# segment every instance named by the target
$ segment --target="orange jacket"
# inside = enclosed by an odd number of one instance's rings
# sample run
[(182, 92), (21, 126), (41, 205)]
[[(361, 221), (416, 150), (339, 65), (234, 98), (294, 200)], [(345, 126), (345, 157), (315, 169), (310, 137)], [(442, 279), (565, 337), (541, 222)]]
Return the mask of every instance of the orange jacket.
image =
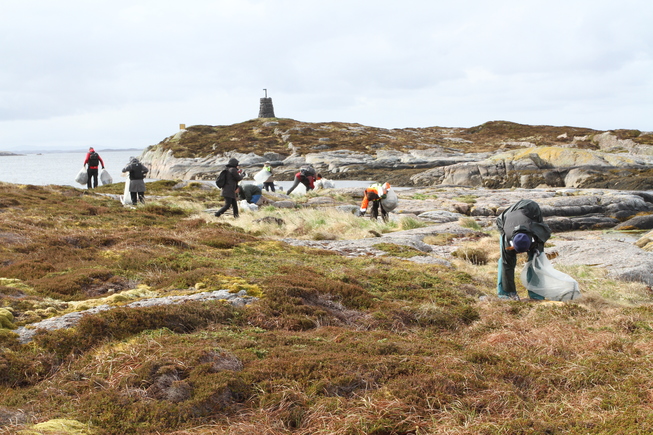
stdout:
[(370, 199), (368, 196), (369, 193), (372, 198), (371, 201), (377, 201), (383, 199), (387, 193), (388, 189), (390, 189), (390, 184), (386, 182), (383, 185), (379, 184), (374, 184), (369, 187), (365, 190), (363, 200), (361, 204), (360, 211), (362, 212), (366, 212)]

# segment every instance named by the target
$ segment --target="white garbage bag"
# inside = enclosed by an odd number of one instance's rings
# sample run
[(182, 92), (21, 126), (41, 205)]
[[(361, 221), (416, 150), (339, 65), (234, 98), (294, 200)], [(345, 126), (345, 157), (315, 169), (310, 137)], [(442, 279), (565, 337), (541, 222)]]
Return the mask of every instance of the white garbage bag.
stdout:
[(267, 169), (262, 169), (254, 175), (253, 179), (255, 180), (257, 184), (261, 184), (265, 182), (272, 176), (270, 172), (271, 171), (265, 170)]
[(315, 182), (315, 190), (324, 189), (335, 188), (335, 183), (334, 181), (323, 178), (316, 181)]
[(553, 268), (545, 253), (541, 253), (526, 263), (521, 273), (521, 282), (527, 289), (543, 297), (548, 300), (557, 301), (564, 301), (581, 298), (581, 294), (579, 290), (578, 282), (570, 276)]
[(103, 185), (108, 184), (112, 184), (113, 182), (112, 178), (106, 169), (103, 169), (100, 175), (100, 180), (102, 184)]
[(76, 182), (83, 185), (87, 185), (88, 180), (88, 176), (86, 168), (82, 168), (78, 173), (75, 179)]
[(258, 206), (256, 204), (248, 203), (247, 200), (240, 200), (238, 206), (239, 206), (239, 210), (254, 212), (258, 210)]
[(388, 212), (392, 211), (397, 207), (398, 203), (398, 198), (395, 192), (392, 188), (389, 188), (386, 195), (386, 198), (382, 199), (381, 198), (381, 203), (384, 209)]
[(134, 205), (132, 202), (129, 188), (130, 186), (130, 182), (129, 173), (127, 173), (126, 181), (125, 182), (124, 193), (120, 198), (121, 201), (123, 205)]

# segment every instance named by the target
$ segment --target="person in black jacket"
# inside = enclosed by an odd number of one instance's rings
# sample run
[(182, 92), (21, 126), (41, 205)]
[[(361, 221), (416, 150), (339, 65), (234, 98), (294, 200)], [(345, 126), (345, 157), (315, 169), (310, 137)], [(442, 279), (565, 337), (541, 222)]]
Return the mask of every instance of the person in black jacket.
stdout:
[(236, 190), (238, 186), (238, 182), (243, 179), (242, 171), (238, 169), (239, 164), (238, 160), (234, 158), (231, 158), (226, 165), (227, 175), (226, 183), (222, 189), (222, 195), (225, 200), (225, 205), (216, 212), (214, 216), (219, 217), (231, 207), (232, 207), (235, 219), (239, 217), (239, 213)]
[(245, 200), (249, 203), (254, 204), (258, 204), (258, 203), (262, 196), (262, 192), (261, 188), (256, 185), (252, 184), (246, 184), (238, 186), (238, 195), (241, 200)]
[(130, 157), (130, 160), (127, 166), (121, 172), (129, 172), (129, 190), (132, 204), (136, 205), (139, 201), (144, 204), (145, 183), (144, 180), (146, 175), (149, 171), (136, 157)]
[[(519, 300), (516, 290), (514, 275), (518, 253), (527, 253), (529, 261), (536, 255), (544, 251), (544, 245), (551, 235), (551, 229), (543, 220), (541, 209), (537, 203), (528, 199), (522, 199), (502, 212), (496, 220), (496, 223), (501, 235), (500, 240), (501, 257), (498, 266), (498, 276), (497, 291), (499, 298)], [(531, 299), (543, 299), (543, 297), (528, 290), (528, 294)]]

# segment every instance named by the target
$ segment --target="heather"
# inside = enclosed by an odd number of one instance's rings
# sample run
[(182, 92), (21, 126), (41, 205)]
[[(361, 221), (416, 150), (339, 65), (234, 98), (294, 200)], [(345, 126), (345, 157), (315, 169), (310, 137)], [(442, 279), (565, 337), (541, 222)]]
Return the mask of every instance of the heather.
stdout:
[[(653, 314), (650, 287), (615, 280), (598, 267), (559, 266), (578, 280), (585, 298), (569, 302), (504, 302), (494, 298), (497, 244), (494, 230), (461, 221), (476, 232), (473, 237), (446, 232), (424, 241), (435, 246), (455, 246), (449, 265), (417, 261), (425, 252), (380, 240), (375, 247), (382, 255), (354, 255), (290, 244), (286, 239), (323, 240), (368, 238), (418, 227), (425, 224), (408, 216), (386, 224), (358, 218), (327, 206), (301, 204), (286, 211), (270, 206), (236, 220), (203, 212), (223, 202), (217, 192), (192, 183), (182, 189), (172, 189), (176, 182), (164, 181), (148, 184), (148, 205), (125, 209), (112, 195), (121, 192), (120, 184), (104, 186), (93, 192), (66, 187), (0, 184), (0, 409), (1, 433), (202, 434), (641, 434), (653, 432), (653, 391), (650, 386)], [(239, 307), (222, 301), (200, 301), (179, 305), (127, 308), (125, 303), (147, 297), (188, 294), (217, 289), (246, 292), (255, 300)], [(71, 328), (39, 332), (31, 342), (21, 344), (12, 331), (40, 320), (102, 304), (113, 309), (87, 316)], [(333, 194), (333, 204), (356, 204), (356, 199)]]

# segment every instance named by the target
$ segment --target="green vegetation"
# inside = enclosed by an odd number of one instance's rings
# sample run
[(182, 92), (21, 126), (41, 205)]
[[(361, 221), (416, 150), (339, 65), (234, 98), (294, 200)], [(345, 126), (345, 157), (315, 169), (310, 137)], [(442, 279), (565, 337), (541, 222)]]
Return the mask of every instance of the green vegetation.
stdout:
[[(144, 434), (169, 433), (188, 435), (268, 433), (273, 434), (558, 434), (651, 433), (653, 396), (650, 384), (653, 317), (650, 294), (644, 285), (614, 282), (593, 268), (564, 269), (578, 279), (586, 297), (575, 303), (503, 303), (493, 297), (496, 268), (496, 237), (473, 236), (458, 249), (467, 252), (446, 265), (410, 261), (426, 255), (409, 247), (377, 243), (386, 256), (345, 256), (334, 252), (288, 245), (280, 239), (360, 238), (404, 228), (404, 224), (376, 222), (326, 208), (286, 210), (270, 208), (232, 220), (201, 213), (205, 205), (222, 202), (215, 192), (195, 186), (173, 190), (175, 183), (158, 182), (151, 187), (158, 197), (143, 207), (125, 208), (106, 195), (112, 186), (92, 192), (66, 187), (0, 184), (0, 404), (1, 433)], [(139, 299), (220, 289), (243, 290), (259, 299), (247, 306), (233, 306), (220, 300), (128, 309), (124, 304)], [(31, 343), (19, 344), (15, 329), (42, 319), (105, 304), (114, 308), (84, 317), (73, 328), (38, 332)], [(430, 237), (442, 246), (454, 242), (455, 234)], [(470, 263), (472, 250), (486, 259)], [(259, 221), (267, 215), (284, 221)]]

